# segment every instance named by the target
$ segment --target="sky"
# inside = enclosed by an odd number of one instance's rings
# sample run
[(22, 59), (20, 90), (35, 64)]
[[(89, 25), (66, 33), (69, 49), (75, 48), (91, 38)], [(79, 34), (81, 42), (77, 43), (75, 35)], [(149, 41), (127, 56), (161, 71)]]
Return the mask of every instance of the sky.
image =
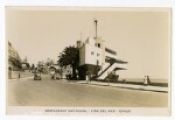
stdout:
[(48, 57), (55, 60), (58, 60), (59, 53), (67, 46), (72, 45), (76, 45), (76, 41), (80, 39), (80, 38), (84, 40), (88, 37), (93, 37), (95, 33), (94, 23), (93, 22), (94, 18), (98, 20), (98, 36), (102, 37), (105, 41), (107, 46), (113, 50), (117, 51), (117, 57), (128, 62), (126, 66), (128, 70), (124, 71), (120, 71), (120, 75), (126, 78), (141, 78), (145, 75), (149, 75), (153, 78), (169, 79), (170, 49), (170, 38), (171, 34), (170, 28), (171, 24), (171, 14), (169, 9), (165, 8), (153, 8), (155, 9), (147, 8), (133, 8), (111, 9), (69, 9), (37, 8), (23, 7), (19, 8), (15, 7), (6, 7), (6, 40), (11, 42), (13, 47), (18, 51), (20, 56), (23, 58), (27, 56), (29, 62), (35, 64), (39, 61), (48, 59)]

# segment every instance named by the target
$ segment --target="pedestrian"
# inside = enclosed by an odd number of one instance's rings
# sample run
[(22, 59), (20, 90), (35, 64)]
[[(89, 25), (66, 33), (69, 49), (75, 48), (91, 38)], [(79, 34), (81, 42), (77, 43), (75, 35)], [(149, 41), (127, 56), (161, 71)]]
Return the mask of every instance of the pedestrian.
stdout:
[(144, 76), (144, 85), (147, 85), (148, 84), (147, 77), (148, 76)]
[(19, 80), (21, 76), (20, 75), (20, 71), (18, 74), (18, 75)]
[(147, 80), (148, 84), (151, 84), (150, 78), (147, 74)]

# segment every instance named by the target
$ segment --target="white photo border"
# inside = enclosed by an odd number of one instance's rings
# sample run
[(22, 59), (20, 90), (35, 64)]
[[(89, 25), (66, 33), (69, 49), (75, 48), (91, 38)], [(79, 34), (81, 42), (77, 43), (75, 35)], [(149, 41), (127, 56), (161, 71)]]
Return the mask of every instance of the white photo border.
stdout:
[(113, 119), (138, 120), (140, 119), (145, 120), (149, 119), (158, 120), (173, 120), (175, 116), (175, 110), (174, 112), (175, 105), (173, 101), (175, 100), (174, 97), (175, 96), (174, 91), (174, 84), (175, 72), (174, 68), (175, 66), (173, 61), (175, 60), (174, 52), (175, 48), (174, 43), (174, 34), (172, 31), (171, 50), (171, 89), (171, 105), (172, 109), (170, 117), (160, 117), (158, 116), (154, 117), (150, 117), (128, 116), (130, 117), (124, 116), (126, 117), (116, 116), (107, 117), (93, 116), (71, 116), (71, 118), (68, 116), (59, 116), (61, 117), (55, 116), (45, 116), (27, 115), (23, 116), (19, 115), (14, 115), (12, 116), (6, 115), (6, 76), (5, 78), (6, 72), (5, 70), (6, 66), (6, 60), (5, 53), (6, 49), (5, 44), (6, 46), (5, 33), (5, 7), (8, 6), (71, 6), (92, 7), (171, 7), (173, 11), (172, 14), (173, 18), (172, 25), (172, 30), (173, 32), (175, 27), (174, 18), (174, 14), (175, 16), (174, 9), (175, 3), (171, 0), (131, 0), (124, 0), (126, 1), (120, 0), (57, 0), (59, 1), (53, 0), (23, 0), (25, 1), (17, 0), (1, 0), (0, 3), (0, 55), (1, 56), (0, 63), (0, 78), (1, 76), (0, 85), (0, 96), (1, 94), (0, 103), (0, 119), (15, 120), (31, 120), (31, 119), (36, 120), (40, 120), (61, 119), (74, 119), (72, 120), (82, 119), (82, 118), (86, 120), (93, 119), (93, 120), (100, 119), (105, 120), (103, 119), (108, 119), (115, 120)]

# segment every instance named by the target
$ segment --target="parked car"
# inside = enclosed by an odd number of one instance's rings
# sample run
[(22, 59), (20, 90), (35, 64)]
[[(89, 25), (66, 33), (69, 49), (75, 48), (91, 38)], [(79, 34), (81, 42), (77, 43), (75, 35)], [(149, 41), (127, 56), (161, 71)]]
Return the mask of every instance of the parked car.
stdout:
[(34, 80), (42, 80), (41, 76), (41, 72), (35, 72), (34, 75)]
[(54, 80), (55, 78), (55, 70), (53, 69), (51, 69), (50, 72), (51, 79)]
[(59, 80), (60, 78), (61, 80), (61, 76), (59, 72), (56, 72), (55, 75), (55, 79)]

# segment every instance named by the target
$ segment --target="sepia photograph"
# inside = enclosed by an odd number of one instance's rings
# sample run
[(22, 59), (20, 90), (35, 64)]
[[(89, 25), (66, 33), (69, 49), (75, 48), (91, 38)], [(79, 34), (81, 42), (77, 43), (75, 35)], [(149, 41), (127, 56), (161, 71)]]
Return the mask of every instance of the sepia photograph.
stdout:
[(137, 115), (170, 115), (171, 101), (170, 54), (171, 44), (171, 8), (117, 8), (65, 7), (52, 7), (6, 6), (5, 10), (6, 56), (6, 82), (7, 90), (6, 94), (7, 98), (6, 104), (7, 110), (7, 114), (37, 113), (38, 112), (50, 114), (105, 114), (120, 115), (124, 112), (125, 113)]

